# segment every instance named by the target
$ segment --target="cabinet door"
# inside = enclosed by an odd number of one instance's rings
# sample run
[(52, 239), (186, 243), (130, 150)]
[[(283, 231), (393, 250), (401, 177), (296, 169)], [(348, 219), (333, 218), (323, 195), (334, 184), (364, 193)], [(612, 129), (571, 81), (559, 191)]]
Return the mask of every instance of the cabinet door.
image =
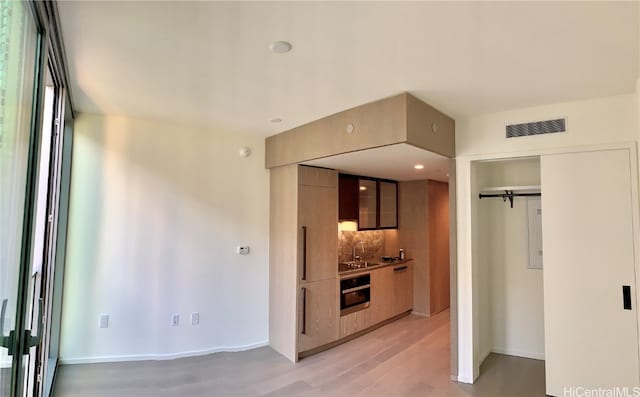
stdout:
[(380, 181), (379, 184), (380, 217), (379, 228), (397, 228), (397, 183), (393, 182)]
[(393, 266), (394, 278), (394, 290), (395, 296), (394, 311), (394, 315), (400, 314), (412, 309), (413, 303), (413, 276), (412, 265), (408, 263), (401, 265)]
[(374, 180), (359, 178), (359, 207), (358, 230), (376, 229), (378, 224), (377, 201), (377, 182)]
[(336, 277), (338, 264), (337, 197), (337, 187), (299, 185), (299, 220), (300, 224), (299, 261), (300, 265), (299, 272), (299, 280), (311, 282)]
[(298, 169), (299, 184), (314, 186), (337, 187), (338, 181), (337, 171), (324, 168), (305, 166), (299, 166)]
[[(640, 386), (639, 374), (637, 309), (635, 300), (634, 243), (635, 195), (632, 188), (631, 164), (629, 150), (610, 150), (541, 156), (542, 216), (544, 259), (544, 310), (546, 394), (559, 396), (565, 394), (569, 387), (581, 386), (585, 389), (608, 389)], [(629, 309), (624, 306), (625, 286), (629, 286)]]
[(358, 184), (359, 180), (357, 176), (341, 174), (339, 177), (339, 221), (358, 221), (359, 215), (359, 186)]
[(394, 291), (395, 287), (394, 282), (395, 274), (394, 276), (393, 266), (375, 270), (371, 272), (371, 300), (370, 304), (371, 318), (371, 324), (375, 324), (385, 320), (393, 316), (395, 308), (395, 298)]
[(340, 337), (344, 337), (355, 333), (368, 328), (371, 324), (371, 312), (370, 307), (366, 309), (362, 310), (340, 317)]
[(299, 320), (299, 351), (304, 352), (337, 340), (339, 336), (338, 285), (338, 281), (335, 277), (332, 279), (303, 284), (300, 289)]

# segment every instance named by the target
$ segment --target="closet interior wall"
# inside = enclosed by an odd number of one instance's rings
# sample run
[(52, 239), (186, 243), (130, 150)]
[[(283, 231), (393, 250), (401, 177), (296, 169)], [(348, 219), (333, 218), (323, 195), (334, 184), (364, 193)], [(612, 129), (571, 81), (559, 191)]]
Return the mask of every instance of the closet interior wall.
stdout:
[(478, 349), (477, 353), (482, 360), (492, 352), (538, 359), (544, 359), (543, 270), (528, 269), (528, 238), (527, 197), (515, 197), (513, 209), (500, 198), (477, 198), (477, 193), (485, 187), (540, 185), (540, 158), (531, 158), (501, 161), (478, 162), (473, 165), (474, 178), (476, 242), (474, 252), (478, 285), (474, 288), (477, 292)]

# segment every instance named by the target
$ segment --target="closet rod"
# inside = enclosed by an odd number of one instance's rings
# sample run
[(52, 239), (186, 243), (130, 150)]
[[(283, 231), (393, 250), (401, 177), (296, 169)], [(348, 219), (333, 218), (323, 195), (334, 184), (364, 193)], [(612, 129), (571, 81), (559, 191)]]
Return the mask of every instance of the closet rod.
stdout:
[(513, 206), (513, 197), (540, 197), (542, 193), (515, 193), (512, 191), (505, 191), (505, 193), (491, 194), (487, 194), (479, 193), (479, 199), (486, 198), (493, 198), (498, 197), (502, 198), (505, 203), (509, 199), (511, 209)]

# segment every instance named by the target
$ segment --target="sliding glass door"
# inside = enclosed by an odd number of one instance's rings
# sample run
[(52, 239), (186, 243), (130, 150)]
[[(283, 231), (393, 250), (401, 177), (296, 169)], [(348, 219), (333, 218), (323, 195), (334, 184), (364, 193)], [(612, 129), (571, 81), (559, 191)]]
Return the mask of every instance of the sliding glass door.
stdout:
[(57, 362), (62, 292), (62, 273), (66, 232), (66, 213), (68, 194), (70, 155), (72, 116), (70, 110), (66, 109), (59, 45), (55, 46), (48, 32), (56, 3), (45, 3), (1, 0), (0, 5), (0, 309), (0, 396), (49, 396)]
[[(59, 328), (60, 317), (53, 315), (54, 291), (56, 276), (60, 274), (56, 260), (58, 233), (63, 136), (62, 124), (63, 97), (61, 93), (61, 86), (51, 59), (49, 56), (46, 69), (44, 89), (44, 103), (40, 141), (41, 145), (39, 157), (35, 217), (35, 228), (33, 236), (33, 258), (31, 270), (31, 276), (34, 282), (32, 295), (29, 300), (32, 308), (30, 329), (42, 335), (40, 343), (30, 349), (29, 355), (30, 367), (29, 385), (27, 395), (48, 395), (45, 380), (51, 380), (57, 361), (57, 356), (51, 357), (49, 353), (53, 341), (55, 346), (56, 340), (51, 338), (52, 329)], [(42, 317), (47, 318), (46, 323), (41, 321)]]
[(18, 386), (26, 383), (27, 376), (26, 363), (20, 359), (19, 338), (24, 327), (24, 310), (23, 287), (26, 283), (25, 265), (29, 262), (29, 244), (30, 214), (29, 189), (33, 186), (31, 180), (30, 157), (33, 153), (33, 140), (32, 127), (37, 75), (39, 36), (34, 16), (28, 4), (23, 2), (1, 1), (0, 6), (0, 229), (0, 301), (2, 311), (0, 317), (0, 396), (12, 396)]

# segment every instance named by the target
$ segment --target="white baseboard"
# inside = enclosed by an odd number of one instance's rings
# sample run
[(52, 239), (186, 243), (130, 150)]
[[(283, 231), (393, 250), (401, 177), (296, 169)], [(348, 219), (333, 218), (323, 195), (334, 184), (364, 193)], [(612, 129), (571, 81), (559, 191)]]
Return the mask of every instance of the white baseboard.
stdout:
[(482, 355), (480, 361), (479, 360), (479, 365), (481, 365), (492, 352), (492, 350), (488, 350)]
[(457, 378), (457, 381), (462, 383), (473, 384), (474, 382), (475, 381), (471, 378), (470, 378), (463, 376), (459, 375)]
[(410, 313), (417, 316), (426, 317), (431, 317), (428, 314), (415, 311), (413, 311)]
[(123, 355), (113, 356), (75, 357), (77, 358), (60, 358), (59, 363), (68, 365), (77, 364), (104, 363), (115, 362), (142, 361), (148, 361), (171, 360), (181, 358), (200, 356), (205, 355), (222, 352), (236, 352), (248, 350), (261, 347), (268, 345), (268, 341), (262, 341), (251, 344), (238, 346), (229, 346), (212, 348), (203, 350), (189, 351), (176, 353), (162, 354)]
[(491, 351), (496, 353), (520, 357), (533, 359), (540, 360), (545, 360), (544, 353), (528, 352), (502, 348), (495, 347)]

